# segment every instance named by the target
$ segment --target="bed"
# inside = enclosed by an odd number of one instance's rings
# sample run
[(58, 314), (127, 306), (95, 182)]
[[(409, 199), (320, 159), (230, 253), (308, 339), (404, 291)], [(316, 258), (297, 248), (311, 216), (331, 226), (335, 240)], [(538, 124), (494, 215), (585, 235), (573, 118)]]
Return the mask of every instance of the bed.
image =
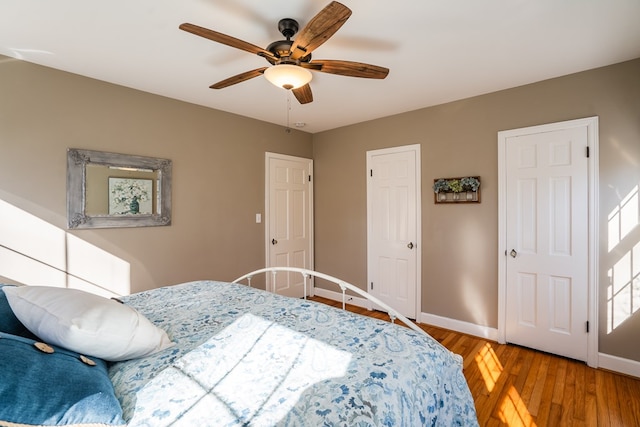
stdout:
[[(273, 269), (262, 269), (229, 283), (212, 281), (197, 281), (146, 291), (120, 298), (121, 306), (132, 309), (169, 337), (171, 341), (148, 355), (107, 363), (106, 370), (121, 409), (121, 416), (103, 425), (152, 426), (433, 426), (475, 426), (477, 422), (474, 404), (462, 371), (461, 357), (448, 350), (407, 319), (374, 298), (375, 304), (388, 310), (392, 318), (402, 320), (408, 327), (378, 320), (303, 299), (288, 298), (251, 287), (251, 277), (264, 272), (275, 274)], [(365, 292), (343, 281), (308, 270), (289, 269), (288, 273), (300, 272), (306, 280), (316, 276), (337, 283), (344, 295), (347, 290), (366, 296)]]

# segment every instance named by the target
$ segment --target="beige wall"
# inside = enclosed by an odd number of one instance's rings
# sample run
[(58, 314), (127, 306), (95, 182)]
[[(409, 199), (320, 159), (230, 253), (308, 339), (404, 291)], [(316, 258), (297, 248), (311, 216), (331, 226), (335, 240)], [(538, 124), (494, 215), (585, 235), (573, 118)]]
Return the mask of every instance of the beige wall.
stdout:
[[(497, 328), (497, 131), (591, 116), (600, 116), (600, 305), (600, 351), (640, 361), (640, 349), (636, 342), (640, 326), (638, 312), (611, 332), (607, 332), (607, 275), (640, 243), (640, 227), (635, 227), (613, 250), (608, 249), (607, 218), (640, 179), (640, 59), (625, 63), (312, 135), (294, 131), (288, 135), (281, 127), (13, 60), (0, 61), (0, 197), (64, 230), (66, 222), (65, 188), (66, 148), (73, 147), (173, 159), (173, 224), (169, 227), (97, 230), (76, 230), (69, 232), (131, 263), (132, 291), (203, 278), (229, 280), (264, 263), (264, 224), (255, 224), (255, 214), (264, 210), (264, 151), (314, 158), (316, 269), (364, 286), (366, 279), (366, 200), (365, 163), (367, 150), (419, 143), (422, 147), (422, 224), (423, 236), (422, 312)], [(434, 205), (430, 187), (435, 177), (478, 175), (482, 177), (482, 204)]]
[(255, 213), (264, 213), (264, 151), (307, 157), (312, 155), (311, 134), (293, 131), (289, 135), (282, 127), (165, 98), (15, 60), (0, 61), (0, 198), (61, 228), (66, 230), (66, 149), (70, 147), (166, 158), (173, 160), (173, 221), (170, 227), (159, 227), (69, 231), (74, 235), (107, 251), (131, 264), (131, 290), (135, 291), (197, 279), (232, 280), (244, 273), (264, 266), (264, 224), (255, 224)]
[[(609, 334), (607, 318), (610, 313), (607, 300), (608, 274), (614, 265), (621, 266), (635, 246), (636, 269), (622, 268), (620, 274), (636, 275), (636, 310), (640, 300), (640, 229), (638, 225), (612, 252), (608, 251), (608, 216), (630, 191), (640, 185), (640, 59), (633, 61), (355, 125), (314, 135), (316, 264), (317, 269), (363, 286), (366, 282), (366, 150), (421, 143), (422, 164), (422, 312), (496, 328), (498, 288), (497, 146), (497, 131), (599, 115), (600, 139), (600, 191), (599, 330), (600, 352), (640, 361), (640, 346), (636, 343), (640, 332), (640, 310)], [(434, 205), (431, 187), (434, 178), (479, 175), (482, 181), (482, 204)]]

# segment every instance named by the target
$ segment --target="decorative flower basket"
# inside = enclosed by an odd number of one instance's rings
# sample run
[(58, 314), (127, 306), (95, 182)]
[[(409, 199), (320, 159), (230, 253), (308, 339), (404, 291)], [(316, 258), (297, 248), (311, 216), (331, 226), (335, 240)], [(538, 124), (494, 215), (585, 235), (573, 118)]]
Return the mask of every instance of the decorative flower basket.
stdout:
[(441, 203), (480, 203), (480, 176), (469, 177), (445, 178), (434, 179), (434, 183), (433, 187), (434, 193), (434, 200), (436, 204)]

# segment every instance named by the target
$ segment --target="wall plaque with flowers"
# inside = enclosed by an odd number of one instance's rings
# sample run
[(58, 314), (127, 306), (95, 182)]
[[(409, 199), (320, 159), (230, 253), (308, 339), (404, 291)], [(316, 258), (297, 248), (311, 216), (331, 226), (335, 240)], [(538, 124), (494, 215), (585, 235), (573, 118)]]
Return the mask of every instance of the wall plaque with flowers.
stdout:
[(435, 203), (480, 203), (480, 176), (469, 177), (443, 178), (434, 179), (433, 189), (435, 194), (434, 199)]

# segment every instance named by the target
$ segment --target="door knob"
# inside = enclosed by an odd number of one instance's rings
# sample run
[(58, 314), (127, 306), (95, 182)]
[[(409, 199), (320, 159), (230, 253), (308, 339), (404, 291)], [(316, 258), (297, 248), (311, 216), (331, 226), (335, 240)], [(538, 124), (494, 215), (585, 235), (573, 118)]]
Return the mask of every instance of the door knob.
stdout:
[(276, 238), (272, 239), (271, 243), (273, 244), (271, 245), (275, 245), (279, 242), (275, 239)]
[(517, 255), (517, 251), (514, 249), (513, 248), (510, 252), (510, 254), (514, 259)]
[(409, 249), (413, 249), (414, 245), (411, 241), (407, 246)]

